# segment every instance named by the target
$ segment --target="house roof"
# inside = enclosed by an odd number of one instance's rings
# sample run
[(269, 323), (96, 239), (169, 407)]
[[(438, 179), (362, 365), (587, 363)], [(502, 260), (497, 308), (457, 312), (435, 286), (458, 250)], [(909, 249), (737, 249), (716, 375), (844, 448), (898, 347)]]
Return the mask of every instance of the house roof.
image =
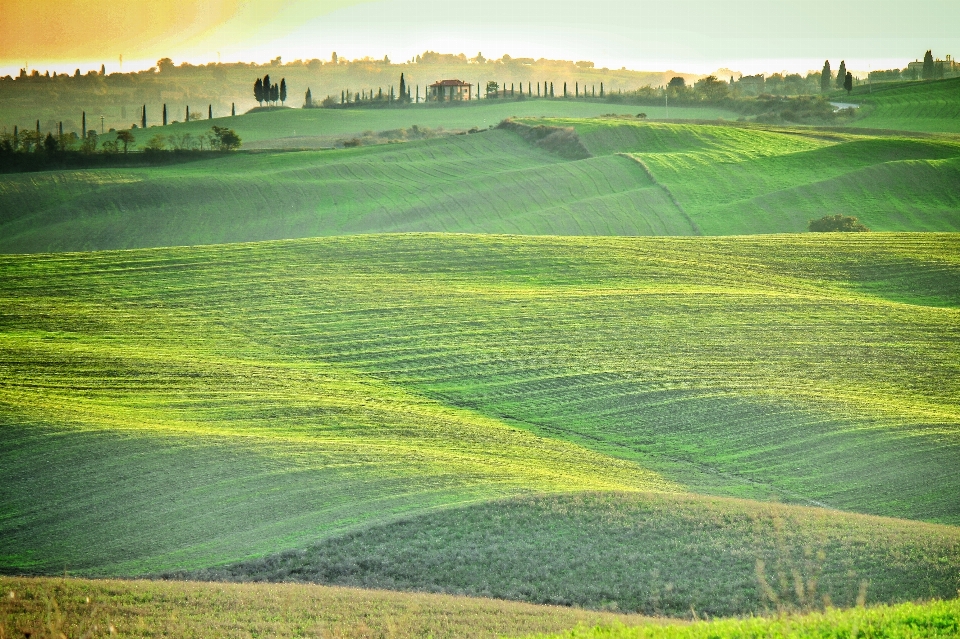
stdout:
[(455, 79), (451, 79), (449, 80), (444, 80), (438, 81), (431, 86), (435, 87), (440, 86), (472, 86), (471, 84)]

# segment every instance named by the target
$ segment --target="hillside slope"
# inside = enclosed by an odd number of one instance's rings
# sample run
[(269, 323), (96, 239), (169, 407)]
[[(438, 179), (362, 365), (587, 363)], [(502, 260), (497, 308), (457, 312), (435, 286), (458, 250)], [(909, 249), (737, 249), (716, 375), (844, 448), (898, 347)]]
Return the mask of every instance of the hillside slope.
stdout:
[(176, 568), (198, 568), (288, 549), (407, 513), (532, 492), (678, 490), (784, 501), (953, 524), (960, 523), (958, 316), (958, 236), (868, 234), (864, 237), (792, 236), (716, 239), (549, 238), (431, 235), (367, 236), (206, 247), (0, 258), (0, 485), (3, 489), (0, 547), (3, 570), (59, 571), (65, 564), (91, 574), (132, 574)]
[(934, 137), (918, 139), (889, 136), (863, 136), (811, 129), (793, 129), (649, 123), (619, 119), (587, 120), (546, 120), (527, 121), (576, 129), (587, 148), (595, 154), (626, 153), (641, 163), (659, 184), (672, 195), (705, 235), (749, 234), (805, 231), (809, 220), (836, 213), (856, 216), (873, 230), (960, 231), (960, 163), (960, 140)]
[(526, 120), (530, 123), (575, 128), (594, 157), (569, 162), (507, 130), (340, 151), (246, 154), (164, 167), (65, 171), (0, 176), (0, 251), (8, 253), (91, 250), (206, 244), (383, 232), (507, 233), (533, 235), (725, 235), (805, 231), (809, 220), (836, 213), (855, 216), (876, 231), (960, 231), (960, 191), (956, 190), (960, 145), (956, 140), (861, 136), (814, 130), (652, 123), (635, 119), (588, 120)]
[(856, 88), (850, 97), (843, 96), (843, 100), (864, 104), (865, 115), (850, 124), (854, 127), (911, 131), (960, 133), (960, 77), (932, 82), (913, 82), (874, 86), (862, 85)]

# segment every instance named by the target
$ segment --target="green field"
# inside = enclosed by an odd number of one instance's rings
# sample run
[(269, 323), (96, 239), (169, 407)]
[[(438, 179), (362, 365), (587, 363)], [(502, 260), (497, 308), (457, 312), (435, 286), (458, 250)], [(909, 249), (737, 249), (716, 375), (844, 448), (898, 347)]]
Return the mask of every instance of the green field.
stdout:
[(834, 96), (839, 100), (865, 104), (865, 115), (851, 123), (855, 127), (911, 131), (960, 133), (960, 77), (941, 81), (900, 83), (871, 87), (864, 85), (858, 86), (849, 98), (845, 94)]
[(954, 601), (874, 607), (688, 623), (558, 607), (442, 595), (397, 593), (289, 584), (212, 584), (101, 580), (0, 578), (0, 587), (6, 595), (0, 601), (0, 636), (23, 636), (27, 632), (34, 637), (84, 636), (84, 632), (107, 632), (117, 636), (194, 638), (198, 637), (303, 636), (347, 639), (432, 637), (439, 639), (521, 636), (579, 639), (814, 639), (853, 636), (890, 639), (954, 638), (960, 630), (960, 602)]
[[(0, 570), (128, 576), (208, 567), (300, 548), (360, 531), (414, 517), (425, 532), (462, 519), (450, 510), (493, 499), (586, 491), (624, 494), (625, 513), (644, 506), (629, 494), (712, 494), (802, 504), (955, 525), (960, 522), (958, 452), (960, 241), (954, 234), (872, 234), (854, 237), (809, 235), (740, 238), (580, 238), (441, 235), (383, 235), (137, 251), (0, 257), (0, 414), (3, 436), (0, 458), (4, 513), (0, 521)], [(781, 507), (793, 534), (828, 553), (825, 572), (844, 576), (838, 602), (863, 575), (878, 583), (870, 602), (951, 593), (960, 563), (956, 529)], [(737, 562), (722, 561), (718, 579), (743, 584), (751, 561), (772, 549), (752, 538), (749, 504), (693, 499), (659, 524), (666, 531), (698, 519), (702, 510), (719, 513), (715, 544), (748, 549)], [(554, 587), (547, 574), (537, 581), (519, 571), (497, 594), (533, 600)], [(667, 553), (711, 556), (710, 544), (692, 532)], [(583, 508), (584, 526), (620, 506), (602, 501)], [(624, 581), (649, 579), (648, 563), (623, 564)], [(535, 541), (546, 549), (567, 537), (559, 523)], [(621, 549), (615, 516), (599, 548)], [(480, 561), (468, 591), (481, 594), (489, 572)], [(719, 605), (746, 612), (762, 604), (756, 596)], [(477, 546), (474, 541), (437, 549), (448, 557)], [(456, 592), (468, 587), (440, 581), (435, 589)], [(556, 558), (576, 567), (576, 554)]]
[(609, 118), (588, 120), (537, 119), (520, 122), (575, 128), (593, 157), (571, 162), (506, 130), (344, 150), (247, 154), (159, 167), (62, 171), (8, 175), (0, 177), (0, 251), (11, 253), (92, 250), (238, 242), (365, 233), (408, 232), (508, 233), (534, 235), (724, 235), (805, 231), (809, 220), (836, 213), (856, 216), (875, 231), (960, 231), (960, 142), (949, 138), (911, 138), (844, 134), (810, 129), (655, 123)]
[(431, 129), (464, 130), (494, 126), (507, 117), (558, 117), (589, 118), (613, 112), (635, 115), (642, 111), (652, 118), (713, 120), (720, 118), (734, 120), (739, 116), (734, 112), (712, 107), (677, 107), (667, 110), (663, 107), (640, 107), (592, 101), (530, 99), (522, 101), (493, 101), (442, 106), (432, 105), (411, 106), (403, 108), (295, 109), (246, 114), (233, 117), (149, 128), (136, 136), (140, 145), (155, 134), (173, 135), (188, 133), (195, 135), (208, 131), (213, 124), (230, 127), (237, 132), (245, 143), (253, 143), (256, 148), (270, 148), (274, 144), (285, 146), (284, 139), (303, 139), (305, 145), (311, 146), (309, 138), (351, 137), (366, 131), (381, 131), (419, 126)]

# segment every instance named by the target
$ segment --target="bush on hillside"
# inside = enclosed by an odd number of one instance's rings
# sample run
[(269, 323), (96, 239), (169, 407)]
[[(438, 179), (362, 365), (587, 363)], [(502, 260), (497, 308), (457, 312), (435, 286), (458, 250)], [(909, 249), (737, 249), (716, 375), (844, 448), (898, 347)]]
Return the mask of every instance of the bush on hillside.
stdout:
[(839, 215), (825, 216), (816, 220), (810, 220), (808, 228), (810, 232), (866, 232), (870, 230), (863, 224), (858, 221), (857, 217)]

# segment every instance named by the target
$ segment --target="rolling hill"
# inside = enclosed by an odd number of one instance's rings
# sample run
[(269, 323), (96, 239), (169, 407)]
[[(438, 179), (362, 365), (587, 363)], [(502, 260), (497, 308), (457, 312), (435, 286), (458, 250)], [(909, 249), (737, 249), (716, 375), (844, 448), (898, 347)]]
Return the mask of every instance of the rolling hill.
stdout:
[(839, 99), (863, 104), (864, 116), (854, 121), (851, 126), (857, 127), (911, 131), (960, 133), (960, 77), (940, 81), (899, 83), (873, 86), (863, 85), (856, 87), (848, 99), (844, 93)]
[[(744, 584), (757, 558), (768, 558), (771, 574), (810, 551), (825, 550), (824, 583), (832, 583), (836, 601), (846, 601), (862, 577), (877, 584), (870, 601), (933, 595), (957, 589), (959, 465), (958, 240), (954, 235), (866, 234), (854, 237), (811, 235), (740, 238), (579, 238), (451, 235), (384, 235), (130, 251), (0, 257), (0, 472), (4, 509), (0, 522), (0, 571), (116, 576), (205, 569), (259, 557), (319, 546), (317, 566), (343, 565), (346, 582), (538, 599), (542, 592), (597, 607), (610, 599), (605, 592), (567, 593), (555, 590), (550, 571), (519, 562), (495, 592), (489, 566), (508, 571), (492, 537), (475, 539), (476, 522), (492, 520), (491, 500), (514, 499), (516, 517), (496, 523), (538, 547), (568, 549), (555, 557), (557, 570), (584, 570), (578, 539), (595, 538), (598, 551), (643, 546), (655, 531), (688, 530), (656, 552), (665, 557), (703, 557), (702, 572), (661, 577), (680, 587), (710, 572), (719, 583)], [(461, 556), (469, 570), (451, 581), (417, 582), (391, 547), (427, 538), (437, 566)], [(623, 602), (639, 608), (649, 603), (650, 568), (642, 553), (622, 561), (610, 584), (644, 583)], [(739, 601), (721, 596), (717, 610), (751, 612), (764, 605), (758, 593)], [(760, 532), (778, 520), (788, 521), (781, 551)], [(704, 494), (786, 502), (773, 508)], [(943, 525), (875, 519), (857, 513), (938, 522)], [(351, 570), (373, 551), (384, 563)], [(512, 541), (510, 552), (539, 556)]]
[(383, 232), (449, 232), (545, 235), (723, 235), (804, 231), (809, 220), (836, 213), (857, 216), (875, 231), (960, 231), (960, 142), (950, 139), (864, 136), (817, 130), (643, 122), (634, 118), (519, 120), (520, 125), (574, 128), (591, 156), (571, 161), (508, 130), (334, 151), (238, 154), (220, 158), (158, 167), (45, 172), (1, 176), (0, 191), (0, 250), (7, 253), (91, 250), (205, 244)]
[[(174, 124), (132, 132), (141, 146), (154, 135), (198, 135), (209, 130), (212, 125), (227, 126), (236, 131), (247, 147), (258, 148), (288, 147), (292, 145), (315, 146), (311, 138), (317, 138), (331, 146), (335, 137), (352, 137), (367, 131), (379, 131), (406, 128), (416, 125), (422, 128), (452, 130), (493, 127), (507, 117), (560, 117), (589, 118), (612, 112), (636, 113), (638, 107), (593, 101), (531, 99), (520, 101), (488, 101), (451, 105), (422, 105), (403, 108), (295, 109), (250, 113), (233, 117)], [(666, 111), (664, 107), (643, 107), (650, 117), (663, 117), (668, 115), (673, 119), (712, 120), (722, 118), (733, 120), (739, 117), (734, 112), (713, 107), (676, 107)]]

